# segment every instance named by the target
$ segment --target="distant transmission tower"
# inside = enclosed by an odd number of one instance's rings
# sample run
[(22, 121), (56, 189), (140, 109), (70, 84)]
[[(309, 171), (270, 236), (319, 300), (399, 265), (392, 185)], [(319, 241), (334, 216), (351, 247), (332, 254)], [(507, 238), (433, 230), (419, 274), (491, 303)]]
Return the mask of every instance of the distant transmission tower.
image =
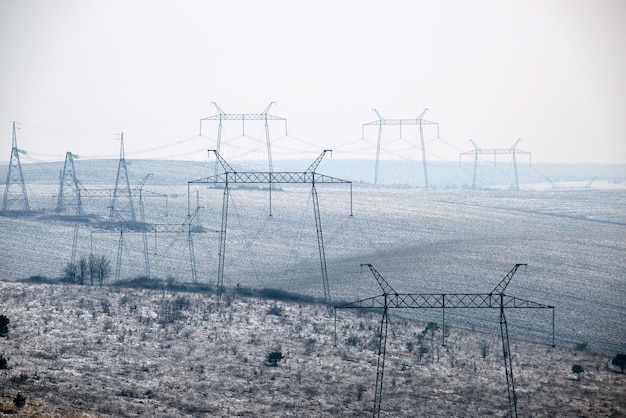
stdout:
[(416, 119), (386, 119), (375, 109), (373, 109), (379, 119), (375, 121), (363, 124), (362, 133), (364, 139), (364, 134), (365, 126), (378, 125), (378, 137), (376, 155), (376, 159), (374, 179), (374, 184), (377, 184), (380, 151), (382, 136), (382, 130), (384, 125), (398, 125), (400, 128), (400, 137), (402, 137), (402, 125), (419, 125), (421, 155), (425, 181), (425, 187), (428, 188), (428, 174), (423, 129), (423, 125), (438, 125), (438, 123), (429, 121), (423, 119), (424, 114), (430, 109), (426, 108), (422, 112)]
[[(276, 102), (271, 102), (261, 113), (253, 114), (246, 114), (238, 113), (232, 114), (226, 113), (214, 102), (210, 102), (218, 111), (217, 115), (207, 117), (200, 119), (200, 136), (202, 133), (202, 121), (217, 121), (218, 125), (216, 151), (219, 155), (221, 147), (221, 138), (223, 123), (223, 121), (242, 121), (242, 134), (245, 135), (245, 121), (264, 121), (266, 143), (267, 145), (267, 151), (269, 172), (273, 171), (269, 125), (269, 121), (284, 121), (285, 125), (285, 135), (287, 135), (287, 122), (285, 118), (280, 117), (268, 114), (271, 107)], [(218, 174), (220, 164), (216, 160), (214, 176)]]
[[(332, 150), (324, 150), (310, 166), (304, 172), (269, 172), (247, 171), (235, 171), (220, 155), (215, 149), (208, 152), (213, 152), (224, 171), (220, 175), (194, 180), (188, 182), (188, 202), (190, 201), (189, 190), (191, 184), (224, 184), (222, 207), (222, 214), (218, 253), (218, 263), (217, 288), (219, 293), (223, 292), (224, 282), (225, 256), (228, 220), (228, 211), (230, 191), (230, 184), (311, 184), (311, 192), (315, 219), (323, 289), (325, 301), (329, 306), (331, 300), (321, 220), (316, 184), (350, 184), (350, 216), (352, 216), (352, 182), (317, 173), (316, 170), (326, 153)], [(271, 215), (271, 202), (270, 204), (270, 217)]]
[(474, 150), (461, 153), (459, 157), (459, 163), (461, 163), (461, 159), (463, 155), (474, 155), (474, 165), (473, 172), (472, 189), (475, 189), (478, 160), (478, 155), (489, 154), (493, 155), (494, 159), (494, 166), (496, 163), (496, 155), (507, 154), (512, 155), (512, 159), (514, 171), (514, 185), (516, 191), (519, 191), (519, 185), (517, 165), (516, 155), (524, 154), (529, 156), (529, 164), (531, 161), (531, 153), (529, 152), (516, 149), (517, 144), (522, 140), (518, 138), (515, 143), (510, 148), (502, 149), (495, 148), (489, 149), (481, 149), (474, 141), (470, 139), (469, 141), (474, 146)]
[(123, 132), (120, 139), (120, 156), (116, 181), (110, 212), (110, 221), (113, 222), (117, 216), (121, 222), (122, 221), (136, 222), (136, 218), (135, 213), (128, 175), (127, 167), (125, 159), (124, 148), (124, 143)]
[(73, 155), (71, 152), (67, 152), (63, 169), (60, 176), (60, 183), (57, 201), (56, 213), (59, 214), (66, 212), (68, 206), (75, 206), (75, 215), (79, 216), (83, 214), (82, 208), (81, 193), (78, 181), (75, 172)]
[[(12, 144), (11, 156), (7, 174), (2, 206), (2, 212), (13, 210), (17, 210), (30, 211), (29, 204), (22, 170), (19, 155), (20, 151), (17, 147), (16, 132), (16, 123), (13, 121)], [(17, 188), (17, 193), (11, 190)]]

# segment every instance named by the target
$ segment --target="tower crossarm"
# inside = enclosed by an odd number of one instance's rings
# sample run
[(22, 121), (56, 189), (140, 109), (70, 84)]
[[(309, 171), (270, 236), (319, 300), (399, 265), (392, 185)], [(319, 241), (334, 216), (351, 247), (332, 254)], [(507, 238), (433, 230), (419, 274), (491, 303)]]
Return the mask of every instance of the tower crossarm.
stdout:
[(526, 268), (527, 264), (518, 263), (514, 265), (514, 266), (500, 282), (492, 291), (492, 293), (497, 294), (503, 294), (506, 288), (513, 277), (519, 268), (519, 267), (524, 266)]
[(514, 154), (512, 153), (519, 154), (531, 154), (530, 152), (517, 149), (510, 148), (506, 148), (502, 149), (498, 148), (487, 149), (483, 148), (479, 148), (479, 149), (463, 152), (462, 151), (461, 155), (474, 155), (475, 153), (482, 154)]
[(114, 189), (95, 189), (81, 188), (80, 191), (82, 197), (93, 197), (110, 198), (114, 192)]
[(206, 183), (222, 184), (229, 183), (258, 184), (265, 184), (269, 183), (276, 184), (286, 184), (295, 183), (310, 184), (313, 182), (318, 183), (352, 183), (350, 181), (312, 172), (226, 172), (217, 175), (190, 181), (191, 184)]
[(531, 152), (512, 148), (506, 148), (502, 149), (498, 148), (487, 149), (479, 148), (474, 150), (462, 152), (460, 155), (464, 155), (487, 154), (492, 155), (496, 154), (500, 155), (501, 154), (514, 154), (518, 155), (523, 154), (531, 154)]
[(454, 293), (450, 294), (413, 294), (402, 293), (398, 294), (384, 294), (336, 306), (337, 309), (377, 309), (385, 307), (385, 297), (387, 309), (400, 309), (404, 308), (413, 309), (428, 309), (459, 308), (474, 309), (481, 308), (500, 309), (501, 305), (506, 308), (535, 308), (554, 309), (553, 306), (543, 304), (516, 297), (505, 295), (500, 295), (491, 293), (487, 294)]
[(271, 107), (276, 102), (272, 102), (260, 113), (226, 113), (214, 102), (211, 103), (218, 109), (218, 114), (209, 116), (204, 118), (201, 118), (200, 121), (255, 121), (261, 120), (262, 121), (270, 120), (275, 121), (285, 121), (285, 129), (286, 127), (286, 118), (273, 115), (268, 113)]
[(372, 265), (373, 264), (361, 264), (361, 267), (365, 266), (369, 268), (371, 272), (377, 281), (379, 285), (385, 294), (389, 295), (390, 294), (398, 294), (385, 279), (380, 274)]
[(332, 150), (323, 150), (322, 152), (316, 159), (307, 169), (305, 172), (311, 173), (315, 172), (315, 171), (321, 162), (326, 153), (328, 152), (332, 153)]
[(202, 121), (209, 120), (267, 120), (282, 120), (286, 121), (286, 118), (276, 116), (268, 114), (261, 113), (257, 114), (248, 114), (240, 113), (238, 114), (220, 114), (207, 117), (201, 119)]
[(419, 124), (426, 125), (438, 125), (438, 122), (435, 122), (417, 118), (418, 119), (381, 119), (363, 124), (363, 126), (367, 126), (376, 125), (374, 126), (383, 125), (421, 125)]
[(382, 116), (376, 109), (372, 109), (380, 119), (363, 124), (363, 126), (367, 126), (394, 125), (438, 125), (438, 123), (430, 121), (423, 119), (424, 114), (430, 109), (426, 108), (418, 117), (413, 119), (409, 118), (405, 119), (403, 118), (387, 119)]
[(215, 154), (216, 158), (226, 173), (234, 173), (235, 171), (226, 161), (219, 153), (216, 149), (211, 149), (207, 151), (210, 153), (212, 152)]
[(470, 139), (469, 142), (473, 145), (474, 149), (469, 151), (462, 152), (460, 155), (467, 155), (488, 154), (492, 155), (497, 154), (515, 154), (519, 155), (522, 154), (531, 154), (531, 152), (521, 150), (516, 148), (518, 143), (521, 141), (521, 138), (516, 140), (512, 146), (508, 148), (480, 148), (474, 141)]

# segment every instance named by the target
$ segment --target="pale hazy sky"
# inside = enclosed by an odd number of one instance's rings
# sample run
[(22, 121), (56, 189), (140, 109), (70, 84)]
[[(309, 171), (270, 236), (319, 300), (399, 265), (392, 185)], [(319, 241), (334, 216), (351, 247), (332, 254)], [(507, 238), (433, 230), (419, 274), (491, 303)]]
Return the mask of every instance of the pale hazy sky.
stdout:
[[(0, 162), (9, 162), (12, 120), (19, 122), (18, 147), (27, 151), (21, 161), (62, 160), (67, 150), (85, 157), (115, 158), (120, 145), (116, 133), (124, 132), (127, 158), (205, 159), (206, 149), (215, 147), (217, 124), (203, 124), (203, 137), (199, 136), (199, 118), (217, 114), (211, 102), (216, 102), (228, 113), (259, 113), (272, 101), (277, 102), (268, 113), (287, 118), (289, 135), (285, 137), (283, 124), (270, 123), (274, 158), (298, 155), (308, 160), (326, 148), (334, 149), (333, 158), (374, 158), (377, 129), (369, 128), (361, 140), (362, 124), (378, 119), (371, 109), (377, 108), (385, 118), (415, 118), (428, 106), (427, 119), (439, 123), (439, 140), (435, 129), (426, 129), (428, 159), (458, 161), (460, 151), (471, 150), (470, 138), (483, 148), (508, 148), (520, 137), (519, 149), (532, 152), (533, 162), (626, 162), (626, 0), (555, 0), (345, 1), (337, 0), (299, 1), (65, 1), (0, 0)], [(234, 158), (249, 158), (265, 151), (263, 125), (250, 122), (242, 139), (240, 124), (226, 124), (222, 144)], [(383, 157), (407, 156), (417, 137), (416, 131), (406, 127), (401, 141), (396, 127), (384, 128)]]

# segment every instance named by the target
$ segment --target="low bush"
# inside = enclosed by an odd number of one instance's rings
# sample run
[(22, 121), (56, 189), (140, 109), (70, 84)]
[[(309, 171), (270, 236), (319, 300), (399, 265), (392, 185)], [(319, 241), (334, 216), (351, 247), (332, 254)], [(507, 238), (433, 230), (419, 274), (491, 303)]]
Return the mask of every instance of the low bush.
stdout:
[(3, 356), (5, 355), (1, 354), (0, 355), (0, 370), (4, 370), (8, 369), (8, 359)]
[(269, 352), (266, 359), (268, 365), (276, 367), (278, 364), (278, 362), (284, 358), (281, 351), (277, 350), (276, 350)]
[(7, 337), (9, 332), (9, 328), (10, 322), (9, 318), (4, 315), (0, 315), (0, 337)]
[(20, 408), (24, 407), (26, 403), (26, 398), (21, 394), (19, 393), (14, 397), (13, 401), (14, 405), (18, 408)]

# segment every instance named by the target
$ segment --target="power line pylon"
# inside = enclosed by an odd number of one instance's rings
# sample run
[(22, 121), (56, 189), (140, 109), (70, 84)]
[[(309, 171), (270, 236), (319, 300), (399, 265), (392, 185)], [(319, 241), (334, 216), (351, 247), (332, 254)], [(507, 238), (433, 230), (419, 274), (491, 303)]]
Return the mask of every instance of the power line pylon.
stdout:
[(202, 184), (211, 183), (224, 185), (218, 256), (218, 275), (217, 284), (218, 292), (222, 291), (224, 284), (224, 274), (227, 230), (228, 220), (229, 187), (230, 183), (251, 184), (311, 184), (311, 189), (316, 226), (318, 246), (325, 303), (330, 304), (331, 299), (327, 271), (322, 228), (316, 184), (334, 183), (350, 184), (350, 216), (352, 216), (352, 182), (317, 173), (316, 170), (325, 154), (332, 150), (324, 150), (310, 166), (304, 172), (242, 172), (234, 170), (220, 155), (215, 149), (208, 151), (214, 153), (224, 172), (217, 175), (188, 182), (188, 202), (189, 200), (189, 188), (191, 184)]
[(439, 124), (435, 122), (424, 120), (423, 117), (429, 109), (425, 108), (422, 112), (416, 119), (385, 119), (376, 109), (372, 109), (378, 117), (378, 120), (363, 124), (362, 129), (362, 136), (364, 139), (365, 126), (378, 125), (378, 136), (374, 180), (374, 184), (377, 184), (380, 152), (383, 128), (384, 125), (396, 125), (400, 127), (400, 137), (402, 137), (402, 125), (415, 125), (419, 126), (420, 142), (423, 169), (424, 175), (425, 187), (428, 188), (428, 174), (424, 139), (423, 128), (424, 125), (437, 125), (438, 130)]
[(139, 192), (140, 220), (141, 224), (142, 237), (144, 257), (144, 269), (147, 280), (151, 278), (148, 246), (147, 235), (147, 230), (148, 228), (145, 222), (145, 214), (143, 198), (143, 187), (150, 176), (152, 176), (152, 173), (148, 173), (141, 182), (137, 188)]
[[(200, 119), (200, 135), (202, 135), (202, 121), (217, 121), (218, 124), (216, 150), (219, 154), (221, 149), (221, 140), (223, 121), (242, 121), (242, 134), (245, 135), (245, 121), (263, 121), (264, 123), (265, 136), (267, 147), (267, 151), (269, 172), (273, 172), (273, 164), (272, 160), (270, 136), (269, 121), (284, 121), (285, 125), (285, 135), (287, 135), (287, 122), (285, 118), (280, 117), (268, 114), (269, 110), (275, 102), (271, 102), (261, 113), (252, 114), (238, 113), (226, 113), (214, 102), (210, 103), (218, 110), (218, 114)], [(214, 175), (217, 176), (219, 169), (219, 162), (217, 160), (215, 166), (215, 171)]]
[[(13, 210), (17, 210), (30, 211), (29, 203), (23, 175), (19, 155), (21, 151), (17, 148), (16, 129), (16, 123), (13, 121), (12, 138), (12, 147), (4, 193), (2, 207), (2, 212)], [(17, 193), (11, 190), (17, 187), (18, 189)]]
[(129, 181), (127, 168), (124, 151), (124, 138), (122, 132), (120, 139), (120, 155), (116, 180), (110, 212), (110, 221), (113, 222), (117, 218), (121, 221), (132, 222), (136, 222), (135, 210)]
[[(67, 211), (69, 206), (75, 206), (74, 215), (77, 217), (83, 215), (81, 193), (81, 189), (75, 173), (74, 160), (74, 155), (70, 152), (66, 152), (66, 155), (63, 169), (60, 174), (59, 190), (57, 198), (57, 205), (55, 211), (57, 215), (61, 215)], [(71, 256), (71, 263), (75, 263), (79, 226), (79, 221), (76, 217), (74, 221), (74, 225)]]
[(476, 308), (499, 309), (501, 334), (506, 375), (510, 417), (517, 418), (517, 403), (511, 358), (507, 324), (505, 314), (505, 308), (540, 309), (552, 309), (552, 344), (554, 348), (554, 307), (506, 295), (504, 292), (510, 281), (520, 266), (526, 266), (526, 264), (516, 264), (489, 294), (466, 293), (438, 294), (399, 294), (391, 286), (374, 268), (371, 264), (361, 264), (368, 267), (384, 292), (380, 295), (341, 305), (335, 307), (335, 322), (336, 320), (336, 309), (382, 309), (383, 315), (381, 322), (379, 336), (377, 372), (373, 416), (375, 418), (380, 416), (381, 403), (383, 387), (384, 363), (386, 351), (386, 344), (388, 320), (388, 309), (404, 308), (411, 309), (442, 309), (443, 316), (442, 327), (442, 345), (445, 345), (445, 309), (460, 309)]
[(459, 159), (459, 163), (461, 163), (461, 159), (463, 155), (474, 155), (474, 165), (473, 172), (472, 189), (475, 189), (478, 160), (478, 155), (489, 154), (494, 156), (494, 167), (496, 164), (496, 155), (508, 154), (512, 155), (512, 159), (514, 171), (514, 180), (515, 190), (519, 192), (519, 185), (516, 155), (529, 155), (529, 164), (531, 164), (531, 153), (529, 152), (520, 150), (516, 148), (517, 144), (522, 140), (518, 138), (511, 147), (505, 149), (501, 148), (481, 149), (474, 141), (470, 139), (469, 142), (471, 142), (475, 150), (460, 153)]
[(74, 160), (74, 155), (70, 152), (67, 151), (63, 169), (60, 175), (59, 191), (57, 200), (56, 213), (59, 215), (66, 212), (69, 206), (75, 206), (75, 211), (74, 212), (77, 217), (83, 214), (80, 186), (75, 173)]

